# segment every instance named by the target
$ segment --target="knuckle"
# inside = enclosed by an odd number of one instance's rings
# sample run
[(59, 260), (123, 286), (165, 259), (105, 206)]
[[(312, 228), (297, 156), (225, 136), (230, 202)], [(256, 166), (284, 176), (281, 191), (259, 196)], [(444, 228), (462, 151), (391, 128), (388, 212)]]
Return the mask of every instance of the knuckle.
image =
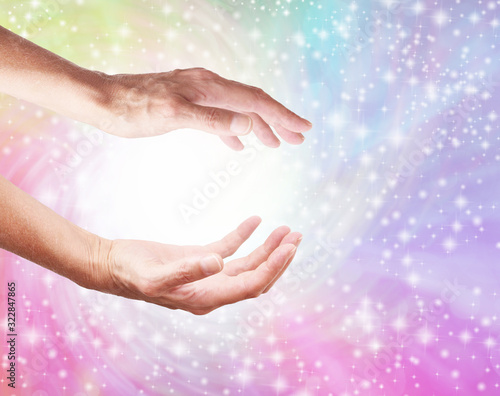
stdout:
[(190, 70), (192, 74), (192, 77), (199, 79), (209, 79), (214, 77), (215, 75), (216, 74), (204, 68), (200, 67), (199, 68), (195, 68), (191, 69)]
[(222, 120), (221, 114), (220, 113), (217, 109), (213, 108), (207, 110), (203, 117), (204, 117), (203, 121), (209, 128), (213, 129), (217, 129), (217, 128), (220, 124)]
[(175, 69), (167, 73), (170, 76), (168, 77), (174, 78), (178, 77), (184, 73), (182, 72), (186, 71), (182, 69)]
[(208, 97), (207, 93), (204, 92), (204, 88), (198, 85), (195, 87), (190, 87), (189, 89), (185, 89), (185, 91), (184, 96), (190, 101), (196, 103), (206, 103)]
[(193, 278), (191, 273), (185, 261), (178, 267), (176, 274), (176, 276), (177, 280), (184, 284), (189, 283), (193, 281)]
[(268, 95), (267, 94), (263, 89), (256, 87), (253, 88), (253, 93), (255, 97), (255, 99), (259, 101), (266, 100), (268, 99)]

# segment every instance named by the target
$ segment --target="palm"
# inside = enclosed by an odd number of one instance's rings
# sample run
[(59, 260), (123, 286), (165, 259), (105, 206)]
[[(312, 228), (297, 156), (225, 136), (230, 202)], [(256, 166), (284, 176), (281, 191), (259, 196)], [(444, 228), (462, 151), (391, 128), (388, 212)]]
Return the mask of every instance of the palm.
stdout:
[[(261, 222), (259, 217), (252, 217), (244, 222), (235, 230), (219, 241), (203, 246), (177, 246), (144, 241), (116, 241), (114, 248), (114, 265), (118, 269), (120, 288), (119, 294), (131, 298), (141, 299), (173, 309), (182, 309), (198, 314), (206, 313), (220, 306), (256, 296), (268, 290), (281, 275), (293, 258), (295, 248), (301, 240), (301, 235), (284, 226), (280, 227), (273, 231), (264, 244), (245, 257), (229, 261), (224, 264), (222, 271), (210, 276), (199, 273), (199, 265), (193, 273), (193, 263), (198, 263), (201, 257), (214, 254), (219, 261), (232, 255), (250, 236)], [(147, 292), (133, 279), (146, 279), (149, 287)]]

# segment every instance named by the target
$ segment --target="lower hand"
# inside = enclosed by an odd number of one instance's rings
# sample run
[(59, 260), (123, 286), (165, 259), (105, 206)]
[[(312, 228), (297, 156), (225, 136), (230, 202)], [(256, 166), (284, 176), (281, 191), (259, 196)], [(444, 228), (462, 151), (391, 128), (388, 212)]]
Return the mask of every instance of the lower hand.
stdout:
[(250, 236), (261, 222), (259, 217), (251, 217), (240, 225), (237, 229), (219, 241), (203, 246), (176, 246), (144, 241), (118, 240), (112, 242), (107, 257), (107, 266), (113, 282), (111, 293), (134, 299), (142, 300), (172, 309), (181, 309), (196, 314), (206, 314), (219, 307), (242, 300), (256, 297), (268, 291), (283, 273), (291, 262), (302, 237), (299, 232), (291, 232), (285, 225), (273, 231), (264, 244), (245, 257), (225, 262), (222, 260), (232, 255)]

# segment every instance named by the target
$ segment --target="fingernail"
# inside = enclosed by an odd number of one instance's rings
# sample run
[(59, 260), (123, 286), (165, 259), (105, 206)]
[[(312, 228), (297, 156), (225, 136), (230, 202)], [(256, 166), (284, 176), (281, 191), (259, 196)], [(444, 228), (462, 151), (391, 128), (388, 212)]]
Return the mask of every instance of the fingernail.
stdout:
[(314, 125), (309, 121), (304, 119), (304, 123), (305, 122), (307, 126), (311, 127)]
[(222, 267), (218, 259), (215, 255), (209, 255), (211, 256), (204, 257), (201, 261), (201, 265), (203, 272), (207, 275), (212, 275), (221, 271)]
[(249, 133), (252, 129), (252, 122), (251, 118), (245, 115), (240, 114), (236, 114), (233, 118), (233, 119), (230, 126), (230, 130), (233, 134), (238, 135), (245, 135)]
[(302, 242), (303, 238), (303, 236), (301, 236), (297, 239), (296, 246), (297, 246)]
[(288, 261), (296, 252), (297, 248), (295, 245), (288, 255), (287, 260)]

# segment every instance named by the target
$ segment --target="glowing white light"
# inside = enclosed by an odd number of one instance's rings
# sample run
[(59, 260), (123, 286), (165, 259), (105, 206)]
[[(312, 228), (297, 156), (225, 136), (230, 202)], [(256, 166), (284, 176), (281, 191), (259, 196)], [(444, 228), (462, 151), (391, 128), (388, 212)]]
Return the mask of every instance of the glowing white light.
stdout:
[(442, 10), (438, 10), (440, 11), (435, 12), (434, 16), (434, 20), (437, 25), (439, 26), (443, 26), (448, 23), (448, 15)]

